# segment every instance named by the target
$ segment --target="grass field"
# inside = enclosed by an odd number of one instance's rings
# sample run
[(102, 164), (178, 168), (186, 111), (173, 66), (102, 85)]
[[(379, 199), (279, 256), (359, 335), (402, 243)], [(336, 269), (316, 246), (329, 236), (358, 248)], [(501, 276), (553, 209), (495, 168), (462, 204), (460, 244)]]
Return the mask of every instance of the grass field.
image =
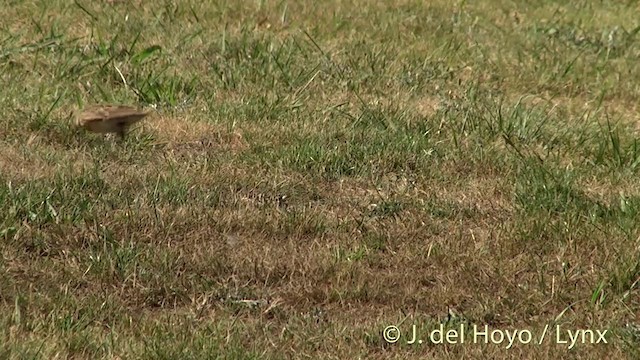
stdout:
[[(632, 1), (453, 1), (141, 1), (3, 1), (0, 23), (0, 359), (377, 359), (640, 358), (640, 5)], [(106, 103), (137, 105), (156, 110), (124, 140), (76, 129), (73, 114), (85, 106)], [(451, 337), (450, 344), (435, 343), (441, 325), (445, 332), (467, 329), (463, 344)], [(492, 340), (473, 332), (473, 326), (495, 332)], [(572, 349), (569, 333), (586, 330)], [(414, 327), (423, 344), (408, 344)], [(499, 335), (519, 333), (513, 345)], [(393, 327), (399, 327), (400, 340), (392, 344)]]

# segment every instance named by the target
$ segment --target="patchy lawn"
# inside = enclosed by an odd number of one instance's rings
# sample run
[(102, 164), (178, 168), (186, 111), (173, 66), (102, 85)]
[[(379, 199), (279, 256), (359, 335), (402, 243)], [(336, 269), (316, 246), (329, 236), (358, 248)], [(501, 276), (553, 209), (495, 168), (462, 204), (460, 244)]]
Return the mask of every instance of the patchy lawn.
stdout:
[[(640, 6), (633, 2), (584, 2), (580, 5), (518, 1), (327, 1), (323, 2), (71, 1), (40, 2), (8, 2), (2, 10), (0, 45), (0, 316), (0, 357), (12, 359), (240, 359), (573, 358), (640, 358), (640, 109)], [(74, 113), (89, 105), (108, 103), (142, 106), (155, 111), (124, 139), (85, 132), (74, 125)]]

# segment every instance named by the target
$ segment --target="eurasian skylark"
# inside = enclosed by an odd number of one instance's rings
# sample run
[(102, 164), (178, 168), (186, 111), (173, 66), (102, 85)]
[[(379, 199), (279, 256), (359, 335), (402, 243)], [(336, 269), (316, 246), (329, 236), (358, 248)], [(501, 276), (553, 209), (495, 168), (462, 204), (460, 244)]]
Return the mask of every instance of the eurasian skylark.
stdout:
[(78, 114), (76, 121), (77, 125), (89, 131), (97, 133), (116, 133), (123, 139), (128, 128), (150, 114), (150, 112), (138, 109), (134, 107), (121, 105), (95, 105), (87, 108)]

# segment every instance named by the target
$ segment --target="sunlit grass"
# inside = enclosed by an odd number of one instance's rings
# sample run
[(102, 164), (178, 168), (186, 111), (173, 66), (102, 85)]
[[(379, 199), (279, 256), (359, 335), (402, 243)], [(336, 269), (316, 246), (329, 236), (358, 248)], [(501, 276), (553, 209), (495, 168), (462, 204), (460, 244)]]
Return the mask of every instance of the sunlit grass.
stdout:
[[(605, 2), (563, 6), (550, 2), (397, 2), (120, 2), (21, 2), (5, 7), (0, 25), (0, 253), (0, 358), (200, 359), (205, 358), (512, 358), (538, 359), (550, 356), (637, 358), (640, 266), (638, 106), (640, 74), (637, 5)], [(506, 330), (528, 330), (539, 337), (546, 325), (571, 329), (608, 329), (607, 344), (580, 344), (570, 351), (550, 334), (542, 344), (453, 344), (386, 344), (381, 331), (395, 323), (406, 337), (413, 324), (421, 332), (464, 324)], [(98, 102), (144, 106), (154, 112), (123, 141), (75, 128), (73, 117), (79, 109)]]

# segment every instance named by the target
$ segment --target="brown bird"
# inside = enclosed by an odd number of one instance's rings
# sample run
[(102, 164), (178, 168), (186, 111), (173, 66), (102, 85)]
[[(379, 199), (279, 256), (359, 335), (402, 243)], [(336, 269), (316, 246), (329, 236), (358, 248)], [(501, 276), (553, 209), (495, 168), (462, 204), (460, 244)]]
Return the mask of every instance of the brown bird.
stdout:
[(150, 112), (138, 109), (130, 106), (118, 105), (98, 105), (85, 108), (77, 117), (76, 122), (78, 126), (95, 133), (117, 133), (123, 140), (127, 129), (134, 124), (146, 117)]

